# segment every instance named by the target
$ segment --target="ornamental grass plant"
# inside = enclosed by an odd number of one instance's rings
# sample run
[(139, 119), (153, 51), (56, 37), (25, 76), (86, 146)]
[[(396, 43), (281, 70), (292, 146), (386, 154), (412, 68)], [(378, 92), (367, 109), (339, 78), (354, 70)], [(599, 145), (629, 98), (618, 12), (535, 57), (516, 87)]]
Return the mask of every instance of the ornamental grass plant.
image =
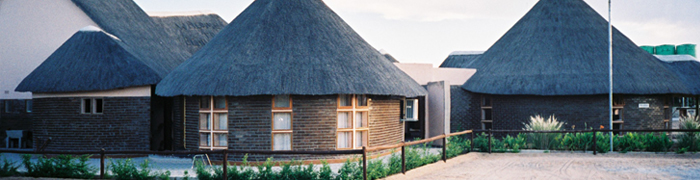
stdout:
[[(700, 133), (696, 132), (683, 132), (678, 138), (678, 152), (683, 152), (687, 151), (692, 152), (697, 152), (700, 148)], [(700, 130), (700, 123), (697, 117), (689, 114), (680, 118), (680, 129), (695, 130)]]
[[(554, 115), (550, 116), (546, 119), (539, 115), (531, 116), (529, 122), (525, 124), (523, 130), (534, 131), (557, 131), (561, 130), (564, 124), (563, 122), (559, 122)], [(557, 133), (528, 133), (527, 138), (529, 142), (534, 147), (532, 148), (547, 150), (556, 148), (559, 144), (554, 141), (561, 139), (561, 134)]]

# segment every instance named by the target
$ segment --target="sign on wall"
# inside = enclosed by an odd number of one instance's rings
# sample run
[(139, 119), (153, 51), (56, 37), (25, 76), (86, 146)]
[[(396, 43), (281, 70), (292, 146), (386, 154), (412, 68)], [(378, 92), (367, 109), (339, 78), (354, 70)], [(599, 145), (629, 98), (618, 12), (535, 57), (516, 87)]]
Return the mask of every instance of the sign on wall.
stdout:
[(650, 107), (649, 103), (639, 103), (639, 108), (649, 108)]

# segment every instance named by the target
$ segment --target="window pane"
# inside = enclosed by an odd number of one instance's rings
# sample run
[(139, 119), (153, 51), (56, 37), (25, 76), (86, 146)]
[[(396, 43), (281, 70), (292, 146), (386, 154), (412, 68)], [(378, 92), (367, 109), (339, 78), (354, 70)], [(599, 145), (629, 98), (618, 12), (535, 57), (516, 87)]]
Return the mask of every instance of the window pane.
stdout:
[(622, 109), (614, 109), (613, 112), (613, 120), (622, 120), (621, 117)]
[(210, 139), (210, 134), (208, 133), (200, 133), (200, 146), (204, 146), (208, 147), (211, 146)]
[(27, 100), (26, 103), (26, 112), (32, 112), (33, 105), (33, 101), (31, 100)]
[(345, 95), (341, 94), (340, 96), (339, 94), (339, 106), (352, 106), (352, 95)]
[[(92, 105), (92, 100), (90, 99), (83, 99), (83, 107), (82, 112), (88, 114), (92, 112), (92, 108), (90, 107), (92, 107), (91, 103)], [(6, 107), (7, 109), (7, 106)]]
[(415, 119), (414, 108), (415, 108), (414, 103), (415, 105), (415, 101), (411, 100), (407, 100), (406, 103), (406, 118), (409, 119)]
[(358, 102), (357, 106), (368, 106), (367, 103), (368, 105), (368, 100), (366, 95), (357, 95), (357, 102), (358, 100), (357, 104)]
[(224, 97), (215, 97), (214, 99), (215, 107), (213, 108), (218, 109), (225, 109), (226, 107), (226, 98)]
[(492, 117), (492, 109), (482, 109), (482, 114), (483, 112), (482, 117), (483, 119), (481, 120), (493, 120)]
[(351, 148), (352, 142), (352, 132), (339, 132), (338, 134), (338, 138), (337, 142), (338, 144), (338, 148)]
[(218, 130), (226, 130), (228, 129), (227, 125), (228, 123), (227, 114), (223, 113), (218, 113), (220, 114), (215, 114), (216, 119), (215, 124), (215, 129)]
[(215, 142), (214, 146), (223, 147), (229, 146), (227, 144), (228, 141), (227, 134), (213, 134), (215, 135), (215, 139), (214, 142)]
[(273, 146), (273, 150), (291, 150), (291, 134), (285, 133), (283, 134), (273, 134), (274, 137), (273, 138), (274, 143)]
[(274, 102), (275, 108), (286, 108), (290, 107), (290, 96), (288, 95), (278, 95), (274, 96)]
[(358, 128), (363, 127), (367, 127), (367, 122), (368, 118), (367, 116), (367, 112), (356, 112), (355, 121), (355, 127)]
[(352, 126), (351, 122), (350, 115), (351, 112), (338, 112), (338, 128), (351, 128)]
[(201, 97), (200, 100), (200, 109), (210, 109), (210, 99), (211, 101), (210, 97)]
[(95, 99), (95, 105), (94, 103), (95, 109), (95, 113), (103, 113), (103, 99)]
[(492, 123), (490, 122), (485, 122), (483, 123), (482, 124), (482, 128), (485, 130), (492, 129)]
[(361, 146), (366, 146), (367, 134), (367, 132), (363, 131), (357, 131), (355, 135), (355, 147), (358, 148), (363, 147)]
[(274, 126), (273, 129), (276, 130), (290, 130), (291, 128), (291, 113), (274, 113), (273, 122)]
[(491, 106), (491, 98), (487, 96), (484, 96), (482, 99), (482, 106)]
[(210, 122), (210, 118), (211, 118), (209, 113), (201, 113), (200, 116), (200, 129), (207, 130), (211, 130)]

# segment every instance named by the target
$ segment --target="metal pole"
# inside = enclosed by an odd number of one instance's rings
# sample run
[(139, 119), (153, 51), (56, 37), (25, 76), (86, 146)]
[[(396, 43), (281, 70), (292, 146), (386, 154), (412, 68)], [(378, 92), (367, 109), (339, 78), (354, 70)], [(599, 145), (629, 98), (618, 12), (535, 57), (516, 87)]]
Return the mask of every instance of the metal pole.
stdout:
[(228, 152), (225, 150), (223, 150), (223, 157), (224, 155), (223, 160), (223, 180), (227, 180), (228, 179), (227, 176), (227, 172), (228, 158), (227, 160)]
[(105, 150), (103, 147), (100, 152), (100, 179), (104, 179), (104, 175), (105, 167), (104, 168), (105, 161), (104, 163), (105, 155)]
[(405, 145), (404, 143), (401, 147), (401, 157), (402, 173), (404, 174), (406, 173), (406, 169), (405, 156)]
[(363, 163), (363, 179), (366, 180), (367, 180), (367, 153), (366, 146), (364, 146), (362, 147), (363, 153), (362, 159)]
[(443, 151), (442, 154), (442, 158), (445, 163), (447, 158), (446, 152), (447, 154), (446, 149), (448, 144), (447, 143), (446, 138), (447, 140), (447, 136), (448, 135), (444, 134), (446, 136), (442, 138), (443, 145), (442, 150)]
[[(609, 100), (610, 98), (609, 106), (610, 110), (609, 117), (609, 129), (612, 130), (613, 128), (613, 108), (612, 110), (613, 102), (612, 104), (613, 96), (613, 44), (612, 46), (613, 40), (613, 32), (611, 20), (611, 3), (612, 0), (608, 0), (608, 5), (609, 15), (608, 20), (609, 48), (609, 79), (610, 83)], [(609, 132), (610, 138), (610, 152), (614, 151), (613, 150), (613, 132), (611, 131)]]

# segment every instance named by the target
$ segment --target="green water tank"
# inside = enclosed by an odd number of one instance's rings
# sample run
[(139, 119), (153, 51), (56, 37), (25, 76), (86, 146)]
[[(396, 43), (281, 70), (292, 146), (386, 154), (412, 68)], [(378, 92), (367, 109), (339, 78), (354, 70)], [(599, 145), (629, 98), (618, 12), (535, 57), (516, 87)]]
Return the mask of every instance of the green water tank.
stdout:
[(696, 55), (696, 45), (694, 44), (684, 44), (682, 45), (678, 45), (676, 48), (676, 54), (685, 54), (690, 55), (694, 57), (698, 57)]
[(673, 45), (660, 45), (655, 47), (655, 51), (657, 55), (674, 55), (675, 53), (675, 46)]
[(640, 46), (640, 48), (650, 53), (651, 54), (655, 54), (655, 47), (653, 46)]

